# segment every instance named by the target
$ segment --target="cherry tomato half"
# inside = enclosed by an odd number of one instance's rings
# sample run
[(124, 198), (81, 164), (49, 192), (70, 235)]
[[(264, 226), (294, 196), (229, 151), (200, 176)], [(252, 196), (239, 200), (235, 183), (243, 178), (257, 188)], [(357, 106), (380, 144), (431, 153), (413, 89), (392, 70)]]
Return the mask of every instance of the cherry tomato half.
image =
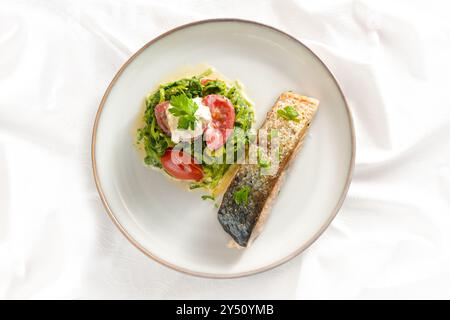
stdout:
[(170, 102), (169, 101), (165, 101), (160, 103), (155, 107), (155, 111), (154, 109), (156, 119), (159, 126), (166, 134), (170, 135), (170, 130), (168, 125), (168, 121), (166, 113), (166, 111), (169, 106)]
[(199, 181), (203, 179), (204, 174), (201, 165), (194, 163), (194, 159), (188, 154), (180, 150), (167, 149), (165, 153), (161, 158), (161, 162), (163, 167), (169, 174), (178, 179), (183, 180), (192, 180)]
[(231, 134), (234, 127), (235, 113), (233, 105), (226, 97), (216, 94), (212, 94), (203, 98), (203, 104), (209, 107), (212, 119), (211, 123), (205, 131), (205, 140), (209, 149), (216, 150), (226, 143), (227, 140)]

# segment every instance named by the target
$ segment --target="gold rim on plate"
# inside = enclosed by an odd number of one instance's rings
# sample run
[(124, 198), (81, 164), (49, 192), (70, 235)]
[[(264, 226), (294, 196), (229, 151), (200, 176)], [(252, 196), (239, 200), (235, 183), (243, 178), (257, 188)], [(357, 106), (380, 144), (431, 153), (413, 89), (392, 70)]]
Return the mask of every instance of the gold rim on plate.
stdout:
[[(330, 224), (337, 214), (342, 205), (348, 191), (351, 182), (355, 160), (355, 152), (356, 146), (353, 119), (346, 98), (335, 77), (323, 61), (310, 49), (299, 40), (283, 31), (271, 26), (258, 22), (247, 20), (232, 18), (222, 18), (218, 19), (210, 19), (197, 21), (179, 26), (164, 33), (150, 41), (135, 53), (123, 64), (110, 83), (100, 103), (95, 119), (92, 136), (91, 151), (92, 166), (95, 183), (103, 205), (111, 219), (125, 237), (138, 249), (152, 259), (172, 269), (187, 274), (207, 278), (213, 278), (222, 279), (243, 277), (263, 272), (274, 268), (292, 259), (304, 251), (317, 240)], [(146, 49), (159, 40), (177, 31), (197, 25), (218, 22), (236, 22), (256, 25), (262, 27), (275, 31), (289, 38), (305, 48), (323, 65), (337, 87), (344, 102), (351, 130), (351, 159), (347, 179), (338, 202), (329, 217), (313, 237), (310, 238), (307, 242), (287, 256), (269, 265), (252, 270), (244, 272), (232, 274), (220, 274), (199, 272), (183, 268), (168, 262), (160, 258), (145, 248), (132, 237), (118, 221), (111, 209), (104, 194), (97, 172), (95, 152), (97, 127), (105, 103), (111, 90), (120, 76), (131, 62)]]

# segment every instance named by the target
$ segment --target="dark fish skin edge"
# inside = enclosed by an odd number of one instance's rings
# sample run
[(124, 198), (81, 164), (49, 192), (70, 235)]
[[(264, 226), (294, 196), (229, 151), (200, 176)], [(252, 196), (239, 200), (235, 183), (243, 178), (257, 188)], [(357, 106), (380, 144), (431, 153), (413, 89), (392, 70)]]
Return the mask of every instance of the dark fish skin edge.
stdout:
[[(218, 219), (223, 228), (233, 239), (236, 243), (242, 247), (246, 247), (261, 212), (276, 180), (274, 177), (261, 175), (260, 170), (258, 166), (248, 164), (239, 169), (224, 196), (218, 212)], [(251, 189), (248, 196), (248, 203), (237, 204), (234, 200), (233, 194), (244, 186), (249, 186)]]

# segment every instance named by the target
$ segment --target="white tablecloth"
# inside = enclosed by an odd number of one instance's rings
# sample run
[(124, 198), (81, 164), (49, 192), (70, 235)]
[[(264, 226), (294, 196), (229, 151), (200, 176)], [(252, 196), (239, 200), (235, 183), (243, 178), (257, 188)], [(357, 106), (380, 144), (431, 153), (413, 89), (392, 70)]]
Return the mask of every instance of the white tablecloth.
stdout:
[[(450, 32), (449, 7), (445, 1), (241, 1), (145, 1), (0, 0), (0, 298), (398, 298), (450, 298)], [(91, 128), (101, 96), (117, 70), (130, 55), (148, 41), (163, 32), (184, 23), (213, 17), (236, 17), (255, 20), (273, 25), (301, 39), (325, 61), (341, 83), (354, 115), (357, 138), (357, 155), (354, 179), (342, 210), (324, 235), (303, 255), (272, 271), (241, 279), (227, 280), (200, 279), (170, 270), (149, 259), (128, 243), (105, 214), (93, 182), (90, 160)]]

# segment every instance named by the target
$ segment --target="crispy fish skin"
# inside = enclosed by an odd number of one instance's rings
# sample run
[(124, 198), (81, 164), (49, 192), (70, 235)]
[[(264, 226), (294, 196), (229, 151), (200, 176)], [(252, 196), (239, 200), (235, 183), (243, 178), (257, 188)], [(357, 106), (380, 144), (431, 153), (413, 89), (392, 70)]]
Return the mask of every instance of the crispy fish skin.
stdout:
[[(308, 128), (317, 110), (319, 101), (313, 98), (302, 96), (292, 92), (284, 92), (279, 97), (271, 111), (267, 114), (266, 119), (261, 128), (267, 132), (275, 129), (278, 133), (279, 157), (279, 165), (277, 170), (274, 174), (268, 175), (261, 174), (261, 168), (256, 164), (243, 164), (237, 171), (224, 196), (218, 212), (218, 219), (224, 229), (233, 239), (238, 246), (246, 248), (261, 231), (273, 201), (277, 196), (285, 175), (285, 170), (289, 164), (293, 160), (300, 149)], [(277, 111), (287, 106), (293, 106), (299, 114), (298, 121), (288, 120), (278, 115)], [(246, 202), (237, 204), (234, 199), (234, 194), (246, 186), (251, 188)], [(269, 142), (268, 151), (271, 147)]]

